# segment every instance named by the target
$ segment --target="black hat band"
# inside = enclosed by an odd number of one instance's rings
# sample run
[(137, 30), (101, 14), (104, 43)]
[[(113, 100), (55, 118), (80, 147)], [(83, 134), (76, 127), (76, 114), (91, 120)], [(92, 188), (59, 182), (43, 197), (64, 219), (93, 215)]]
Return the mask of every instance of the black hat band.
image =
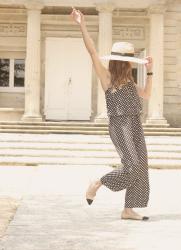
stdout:
[(111, 56), (112, 55), (125, 56), (134, 57), (134, 53), (123, 53), (115, 52), (111, 52)]

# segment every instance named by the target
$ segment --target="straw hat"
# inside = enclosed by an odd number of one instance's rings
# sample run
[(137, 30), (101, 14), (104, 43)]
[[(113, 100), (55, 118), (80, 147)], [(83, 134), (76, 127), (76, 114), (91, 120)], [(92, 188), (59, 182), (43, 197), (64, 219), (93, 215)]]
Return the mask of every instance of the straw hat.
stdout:
[(115, 60), (124, 61), (128, 61), (140, 64), (144, 64), (148, 62), (146, 59), (142, 59), (134, 57), (135, 52), (133, 44), (126, 42), (117, 42), (113, 44), (111, 52), (111, 55), (102, 56), (101, 59), (104, 60)]

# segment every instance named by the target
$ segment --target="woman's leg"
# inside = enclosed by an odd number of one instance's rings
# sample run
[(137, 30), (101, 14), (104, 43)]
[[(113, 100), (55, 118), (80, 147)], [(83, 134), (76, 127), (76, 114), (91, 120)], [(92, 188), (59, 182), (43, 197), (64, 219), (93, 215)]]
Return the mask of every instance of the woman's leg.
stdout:
[(93, 200), (96, 195), (96, 193), (98, 190), (102, 185), (101, 181), (99, 180), (92, 182), (89, 186), (86, 192), (86, 198), (89, 204), (91, 204)]
[(123, 117), (117, 122), (113, 120), (110, 129), (110, 135), (115, 147), (121, 158), (121, 161), (123, 165), (123, 168), (112, 171), (106, 175), (101, 178), (101, 182), (106, 186), (113, 191), (119, 191), (126, 188), (125, 204), (125, 208), (122, 214), (122, 218), (141, 219), (148, 219), (148, 217), (143, 217), (138, 214), (134, 212), (132, 208), (139, 207), (144, 207), (147, 205), (149, 194), (148, 169), (147, 154), (142, 127), (138, 116), (133, 116), (131, 117)]
[[(147, 159), (145, 156), (145, 144), (140, 141), (140, 135), (136, 136), (136, 129), (134, 132), (135, 122), (134, 120), (135, 118), (137, 123), (137, 116), (133, 117), (118, 117), (113, 117), (110, 122), (109, 130), (112, 141), (117, 151), (120, 156), (123, 167), (112, 171), (102, 177), (99, 182), (99, 188), (102, 184), (104, 185), (113, 191), (119, 191), (127, 188), (125, 202), (125, 208), (124, 213), (131, 217), (142, 218), (131, 209), (137, 207), (145, 207), (147, 204), (147, 198), (142, 199), (142, 189), (146, 184), (144, 190), (148, 190), (147, 183), (148, 185), (148, 181), (145, 182), (141, 180), (146, 180), (147, 167)], [(137, 151), (136, 142), (142, 153), (138, 155)], [(146, 166), (145, 168), (140, 167), (140, 160), (142, 166)], [(143, 192), (148, 198), (147, 192)], [(96, 187), (91, 187), (94, 189)]]
[(146, 146), (143, 130), (140, 118), (139, 116), (134, 116), (132, 122), (132, 130), (134, 131), (133, 136), (134, 143), (137, 153), (139, 160), (139, 167), (137, 170), (139, 177), (135, 183), (129, 187), (128, 187), (126, 191), (125, 206), (126, 208), (141, 207), (146, 207), (148, 203), (149, 197), (149, 190), (150, 192), (149, 184), (148, 163), (147, 151)]
[(137, 181), (138, 177), (139, 160), (134, 143), (133, 137), (132, 124), (132, 118), (129, 116), (120, 116), (116, 117), (112, 117), (110, 121), (109, 128), (110, 136), (113, 143), (121, 159), (121, 160), (123, 167), (119, 169), (114, 170), (105, 175), (101, 178), (101, 183), (113, 191), (119, 191), (124, 189), (132, 185)]
[(125, 219), (148, 220), (150, 218), (148, 217), (142, 216), (136, 213), (132, 208), (137, 207), (146, 207), (148, 203), (149, 197), (149, 193), (150, 189), (149, 186), (148, 165), (148, 161), (146, 145), (145, 141), (144, 134), (140, 118), (139, 116), (135, 116), (134, 118), (133, 116), (132, 126), (133, 124), (132, 130), (134, 131), (133, 138), (136, 149), (138, 156), (140, 165), (138, 170), (139, 174), (139, 179), (132, 185), (126, 189), (125, 204), (125, 208), (122, 213), (122, 218)]
[(113, 143), (121, 159), (122, 165), (123, 163), (123, 168), (117, 169), (112, 171), (105, 175), (99, 180), (90, 184), (86, 193), (86, 197), (89, 201), (87, 202), (91, 204), (93, 199), (96, 194), (96, 192), (100, 187), (102, 183), (104, 185), (113, 191), (118, 191), (122, 190), (126, 188), (130, 185), (130, 175), (129, 171), (133, 165), (133, 161), (136, 162), (135, 164), (138, 164), (138, 159), (136, 155), (136, 152), (133, 143), (129, 142), (132, 141), (131, 120), (129, 117), (124, 117), (118, 116), (120, 117), (114, 117), (110, 119), (109, 130), (110, 136)]

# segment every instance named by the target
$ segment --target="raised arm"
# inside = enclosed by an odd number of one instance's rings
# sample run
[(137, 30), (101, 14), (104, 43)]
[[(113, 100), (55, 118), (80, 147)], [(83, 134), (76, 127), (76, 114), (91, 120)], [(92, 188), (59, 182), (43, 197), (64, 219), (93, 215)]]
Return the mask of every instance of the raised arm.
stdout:
[[(146, 83), (144, 88), (141, 88), (136, 85), (136, 86), (139, 96), (145, 99), (149, 99), (151, 95), (152, 83), (152, 75), (147, 75)], [(147, 73), (153, 72), (152, 71), (152, 64), (153, 66), (152, 58), (150, 57), (145, 58), (148, 60), (148, 63), (145, 64), (146, 70), (147, 68)]]
[(80, 11), (73, 8), (71, 15), (74, 21), (80, 26), (80, 30), (81, 30), (85, 46), (87, 50), (91, 57), (96, 73), (99, 78), (100, 79), (103, 90), (106, 91), (108, 88), (110, 84), (110, 75), (109, 71), (105, 68), (101, 62), (98, 54), (95, 48), (95, 47), (94, 43), (89, 34), (86, 26), (84, 16)]

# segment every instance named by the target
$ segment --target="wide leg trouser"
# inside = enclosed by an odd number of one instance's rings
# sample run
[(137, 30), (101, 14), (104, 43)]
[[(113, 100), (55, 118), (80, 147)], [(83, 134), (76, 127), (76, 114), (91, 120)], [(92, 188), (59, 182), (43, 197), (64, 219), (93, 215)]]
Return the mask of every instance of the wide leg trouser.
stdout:
[(129, 208), (140, 207), (146, 207), (148, 203), (149, 197), (149, 185), (148, 166), (148, 162), (146, 145), (142, 126), (140, 118), (140, 115), (135, 115), (131, 116), (113, 116), (109, 117), (109, 133), (112, 141), (121, 159), (123, 167), (114, 170), (105, 175), (101, 179), (101, 183), (113, 191), (118, 191), (126, 189), (125, 202), (125, 207)]

